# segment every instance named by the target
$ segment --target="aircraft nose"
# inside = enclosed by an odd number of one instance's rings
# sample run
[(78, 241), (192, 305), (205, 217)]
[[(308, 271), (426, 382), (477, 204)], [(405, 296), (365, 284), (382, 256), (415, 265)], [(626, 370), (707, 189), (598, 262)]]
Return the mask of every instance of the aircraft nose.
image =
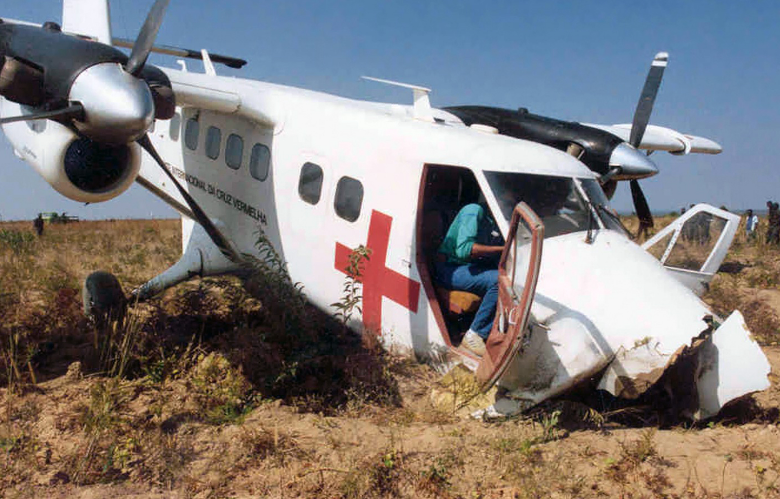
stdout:
[[(516, 397), (536, 402), (559, 393), (609, 366), (618, 376), (602, 377), (598, 386), (617, 396), (635, 396), (657, 380), (678, 351), (709, 326), (703, 319), (711, 313), (696, 295), (670, 275), (655, 258), (623, 235), (610, 230), (599, 230), (588, 244), (585, 233), (572, 233), (545, 239), (539, 277), (531, 310), (532, 328), (528, 348), (520, 354), (518, 367), (511, 370), (502, 382), (514, 389)], [(517, 262), (527, 262), (528, 244), (519, 248)], [(523, 282), (524, 275), (517, 274), (514, 283)], [(527, 268), (524, 264), (517, 266), (521, 274)]]
[(616, 147), (611, 154), (609, 163), (611, 167), (616, 166), (621, 167), (622, 171), (616, 178), (620, 180), (625, 179), (639, 179), (649, 177), (658, 173), (658, 168), (651, 159), (644, 153), (638, 150), (627, 143), (623, 142)]

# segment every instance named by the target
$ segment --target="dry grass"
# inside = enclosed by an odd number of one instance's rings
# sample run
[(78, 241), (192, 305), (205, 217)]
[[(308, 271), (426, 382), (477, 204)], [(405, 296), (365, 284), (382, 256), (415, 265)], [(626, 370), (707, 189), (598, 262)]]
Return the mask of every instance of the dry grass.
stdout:
[[(626, 425), (628, 411), (597, 412), (593, 403), (553, 401), (523, 419), (491, 425), (463, 420), (430, 404), (430, 388), (437, 376), (430, 368), (384, 354), (375, 343), (347, 334), (341, 324), (314, 311), (278, 281), (253, 281), (248, 288), (266, 291), (262, 304), (234, 278), (194, 280), (132, 310), (127, 325), (97, 332), (81, 315), (80, 283), (92, 270), (104, 269), (117, 275), (127, 291), (168, 267), (179, 255), (180, 241), (178, 221), (106, 221), (47, 227), (43, 239), (27, 236), (28, 224), (0, 223), (0, 336), (0, 495), (10, 497), (90, 495), (96, 496), (261, 497), (769, 497), (776, 491), (780, 459), (773, 447), (779, 440), (770, 433), (744, 443), (752, 431), (716, 422), (718, 432), (740, 432), (737, 438), (711, 454), (744, 480), (731, 485), (726, 479), (697, 477), (701, 469), (663, 447), (680, 430), (656, 430), (646, 421)], [(760, 340), (771, 344), (777, 332), (760, 289), (778, 281), (778, 250), (738, 240), (730, 274), (718, 275), (707, 298), (722, 314), (739, 305)], [(280, 285), (273, 293), (279, 303), (269, 300), (268, 288)], [(684, 468), (692, 478), (679, 477)]]

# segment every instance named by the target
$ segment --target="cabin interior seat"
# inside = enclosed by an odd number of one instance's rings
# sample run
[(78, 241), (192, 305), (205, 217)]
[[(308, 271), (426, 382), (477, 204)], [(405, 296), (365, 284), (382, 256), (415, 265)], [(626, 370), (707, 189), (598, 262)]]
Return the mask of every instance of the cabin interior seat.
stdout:
[[(459, 315), (477, 312), (482, 298), (475, 294), (464, 291), (450, 290), (440, 285), (434, 277), (433, 283), (441, 309), (453, 315)], [(436, 252), (443, 239), (448, 226), (446, 222), (444, 211), (434, 209), (426, 212), (424, 216), (424, 244), (427, 258), (433, 268), (435, 262), (444, 257)], [(430, 273), (435, 276), (435, 272)]]

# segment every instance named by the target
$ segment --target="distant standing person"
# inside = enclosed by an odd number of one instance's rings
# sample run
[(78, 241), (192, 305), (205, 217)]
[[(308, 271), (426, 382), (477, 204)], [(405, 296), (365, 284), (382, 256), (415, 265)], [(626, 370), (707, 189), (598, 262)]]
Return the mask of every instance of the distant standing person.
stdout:
[(39, 212), (38, 217), (34, 219), (33, 224), (35, 231), (39, 237), (43, 234), (44, 226), (44, 221), (41, 214)]
[(748, 209), (746, 213), (745, 233), (749, 242), (755, 240), (757, 232), (756, 231), (759, 221), (758, 216), (753, 214), (753, 209)]
[(770, 201), (767, 201), (768, 215), (768, 226), (766, 236), (767, 243), (774, 244), (780, 243), (780, 212), (778, 203)]

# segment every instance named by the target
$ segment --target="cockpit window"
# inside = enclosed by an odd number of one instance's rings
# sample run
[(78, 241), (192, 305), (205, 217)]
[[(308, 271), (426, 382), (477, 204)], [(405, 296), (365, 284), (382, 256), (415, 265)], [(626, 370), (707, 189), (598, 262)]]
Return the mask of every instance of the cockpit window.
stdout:
[(620, 232), (629, 237), (631, 237), (630, 231), (624, 226), (614, 209), (612, 209), (606, 196), (603, 190), (597, 181), (593, 179), (580, 179), (579, 181), (583, 189), (598, 213), (606, 228)]
[[(597, 200), (607, 206), (606, 198), (597, 183), (591, 180), (584, 180), (580, 182), (594, 182), (594, 184), (583, 185), (583, 192), (578, 187), (577, 180), (572, 178), (502, 172), (485, 171), (485, 176), (499, 204), (502, 214), (509, 224), (514, 206), (521, 201), (525, 202), (539, 215), (545, 226), (545, 237), (552, 237), (574, 232), (585, 231), (591, 228), (599, 228), (597, 218), (598, 209), (594, 206), (592, 210), (587, 196), (591, 196), (589, 190), (597, 189), (601, 193)], [(605, 224), (609, 229), (611, 225)]]

